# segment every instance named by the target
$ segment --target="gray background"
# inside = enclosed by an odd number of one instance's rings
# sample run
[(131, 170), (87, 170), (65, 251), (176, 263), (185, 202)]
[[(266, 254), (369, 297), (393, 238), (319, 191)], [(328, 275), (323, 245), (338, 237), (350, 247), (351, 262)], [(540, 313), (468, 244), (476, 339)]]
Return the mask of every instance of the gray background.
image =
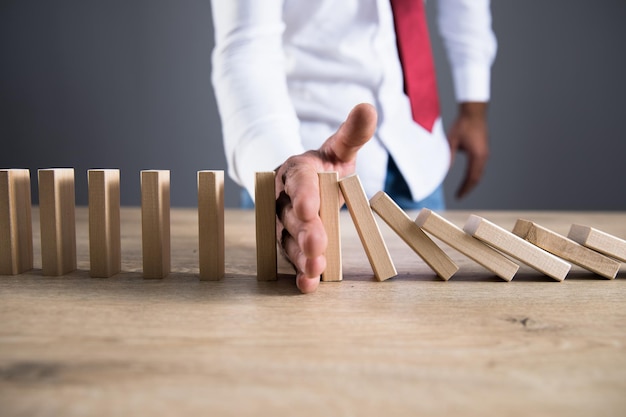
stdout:
[[(86, 170), (90, 168), (121, 168), (123, 205), (139, 205), (139, 171), (143, 169), (171, 169), (173, 206), (196, 206), (196, 171), (203, 169), (225, 169), (220, 123), (210, 82), (210, 54), (213, 44), (212, 20), (209, 0), (126, 0), (116, 1), (54, 0), (0, 0), (0, 168), (32, 168), (34, 202), (36, 198), (36, 168), (75, 167), (77, 204), (87, 204)], [(523, 1), (494, 0), (492, 8), (499, 50), (493, 72), (490, 114), (492, 156), (481, 185), (467, 198), (458, 202), (452, 197), (465, 168), (465, 158), (459, 158), (445, 182), (449, 209), (626, 210), (626, 185), (623, 169), (626, 141), (622, 122), (626, 121), (626, 53), (626, 2), (622, 0), (589, 2), (581, 0)], [(449, 125), (456, 111), (447, 62), (434, 23), (436, 1), (428, 3), (445, 125)], [(239, 188), (229, 180), (226, 185), (226, 204), (237, 206)]]

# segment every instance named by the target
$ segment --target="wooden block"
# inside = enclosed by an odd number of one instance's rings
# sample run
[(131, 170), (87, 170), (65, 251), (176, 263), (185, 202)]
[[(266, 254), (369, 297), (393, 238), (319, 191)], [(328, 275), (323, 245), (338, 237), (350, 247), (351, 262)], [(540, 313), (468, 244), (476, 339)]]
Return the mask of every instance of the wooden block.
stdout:
[(277, 258), (276, 235), (276, 205), (275, 182), (275, 172), (257, 172), (255, 175), (255, 213), (256, 235), (257, 267), (257, 280), (262, 281), (271, 281), (277, 279)]
[(107, 278), (121, 272), (121, 246), (120, 223), (120, 172), (116, 169), (97, 170), (88, 170), (89, 212), (89, 240), (90, 262), (90, 277)]
[(321, 277), (321, 281), (342, 281), (342, 275), (340, 217), (339, 215), (341, 206), (340, 201), (340, 191), (338, 183), (338, 172), (323, 172), (318, 174), (320, 190), (320, 217), (324, 225), (328, 240), (328, 245), (325, 253), (326, 261), (326, 268)]
[(577, 224), (573, 224), (570, 229), (568, 236), (571, 239), (582, 245), (623, 262), (626, 262), (626, 240), (617, 237), (591, 227)]
[(75, 201), (74, 168), (62, 168), (60, 169), (42, 169), (38, 170), (41, 241), (42, 267), (42, 275), (59, 276), (74, 271), (77, 267), (76, 256)]
[(33, 244), (31, 206), (30, 171), (26, 169), (9, 169), (0, 171), (0, 275), (11, 275), (20, 274), (33, 268)]
[(620, 263), (593, 250), (579, 244), (572, 240), (558, 234), (531, 221), (523, 219), (518, 219), (513, 230), (514, 234), (547, 251), (568, 261), (609, 279), (614, 279), (620, 269)]
[(143, 170), (141, 174), (141, 196), (143, 271), (143, 277), (149, 279), (158, 279), (166, 277), (171, 272), (170, 227), (170, 170)]
[(571, 265), (553, 255), (479, 216), (471, 215), (464, 226), (464, 230), (469, 234), (481, 240), (507, 254), (527, 264), (537, 270), (558, 281), (562, 281), (566, 276), (570, 269)]
[(505, 256), (488, 245), (464, 232), (463, 230), (431, 210), (424, 208), (421, 211), (415, 221), (418, 226), (484, 267), (506, 281), (512, 280), (520, 266), (513, 262)]
[(459, 268), (441, 248), (427, 236), (389, 196), (381, 190), (370, 199), (370, 206), (436, 273), (442, 279), (447, 280), (454, 275)]
[(358, 176), (352, 175), (339, 180), (339, 184), (350, 214), (375, 275), (379, 281), (384, 281), (398, 274), (389, 254), (388, 250), (372, 212), (364, 190)]
[(199, 238), (199, 274), (200, 280), (219, 280), (223, 278), (225, 273), (225, 244), (224, 221), (224, 171), (201, 171), (197, 172), (198, 194), (198, 216)]

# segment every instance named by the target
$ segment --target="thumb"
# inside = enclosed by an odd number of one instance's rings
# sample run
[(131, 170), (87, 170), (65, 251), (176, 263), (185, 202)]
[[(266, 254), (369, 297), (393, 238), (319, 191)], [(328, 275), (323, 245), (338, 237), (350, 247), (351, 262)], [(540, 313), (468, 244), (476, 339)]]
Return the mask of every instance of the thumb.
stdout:
[(355, 160), (359, 149), (370, 140), (374, 133), (377, 125), (377, 112), (373, 105), (362, 103), (355, 106), (348, 115), (345, 122), (340, 126), (336, 133), (331, 136), (320, 148), (320, 152), (327, 158), (334, 163), (338, 162), (345, 163)]
[(455, 161), (457, 153), (460, 147), (460, 140), (458, 130), (454, 125), (450, 130), (448, 134), (448, 141), (450, 149), (450, 165), (453, 165)]

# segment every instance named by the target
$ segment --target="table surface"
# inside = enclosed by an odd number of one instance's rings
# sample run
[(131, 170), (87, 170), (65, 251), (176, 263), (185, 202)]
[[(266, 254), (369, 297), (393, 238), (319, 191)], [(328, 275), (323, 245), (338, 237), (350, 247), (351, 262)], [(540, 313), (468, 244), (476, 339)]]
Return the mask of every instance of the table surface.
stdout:
[[(377, 282), (347, 212), (341, 212), (344, 282), (321, 284), (316, 294), (300, 295), (290, 274), (281, 275), (277, 282), (256, 282), (253, 211), (226, 210), (226, 277), (217, 283), (198, 280), (197, 217), (196, 209), (174, 209), (171, 216), (172, 274), (163, 280), (143, 280), (141, 273), (140, 209), (122, 208), (122, 273), (107, 279), (89, 278), (87, 209), (77, 208), (78, 270), (62, 277), (44, 277), (41, 273), (38, 212), (33, 210), (35, 269), (27, 274), (0, 277), (0, 416), (224, 415), (328, 415), (332, 416), (447, 415), (566, 416), (626, 415), (626, 277), (624, 265), (616, 280), (605, 280), (574, 266), (564, 282), (556, 282), (523, 265), (511, 283), (504, 282), (456, 251), (439, 242), (461, 269), (445, 283), (380, 220), (379, 224), (400, 275), (385, 282)], [(572, 223), (584, 224), (626, 238), (626, 213), (538, 212), (474, 212), (511, 231), (517, 217), (527, 218), (564, 235)], [(471, 212), (442, 212), (443, 216), (461, 227)]]

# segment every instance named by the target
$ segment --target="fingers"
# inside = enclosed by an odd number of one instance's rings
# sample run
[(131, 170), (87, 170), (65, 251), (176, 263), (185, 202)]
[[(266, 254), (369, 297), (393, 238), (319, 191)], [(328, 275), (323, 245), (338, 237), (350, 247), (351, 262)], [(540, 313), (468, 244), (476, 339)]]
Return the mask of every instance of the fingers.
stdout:
[[(296, 279), (296, 284), (302, 293), (310, 293), (315, 291), (319, 285), (321, 272), (325, 269), (326, 263), (324, 255), (313, 258), (308, 258), (304, 253), (299, 245), (293, 237), (287, 235), (283, 242), (283, 247), (286, 254), (291, 261), (292, 261), (297, 272)], [(319, 273), (309, 276), (305, 271), (320, 271)]]
[(482, 155), (469, 155), (467, 168), (464, 179), (456, 194), (456, 198), (462, 198), (472, 191), (481, 180), (488, 157), (487, 154)]
[(310, 158), (306, 156), (292, 158), (287, 168), (281, 176), (282, 186), (285, 193), (289, 196), (294, 214), (300, 220), (305, 222), (310, 221), (318, 216), (320, 205), (319, 182), (316, 165), (313, 161), (309, 161)]
[[(282, 225), (287, 232), (290, 239), (294, 241), (298, 246), (303, 255), (308, 258), (313, 259), (323, 255), (327, 246), (327, 237), (322, 223), (319, 217), (310, 221), (303, 221), (297, 217), (294, 207), (287, 207), (283, 212), (283, 216), (281, 220)], [(303, 267), (300, 269), (308, 276), (320, 275), (323, 271)], [(296, 259), (291, 259), (294, 264), (298, 265)]]
[(297, 272), (296, 284), (302, 292), (310, 292), (315, 290), (318, 286), (320, 275), (325, 270), (326, 262), (324, 255), (327, 245), (327, 238), (324, 227), (319, 216), (320, 202), (318, 171), (319, 163), (315, 156), (311, 154), (304, 154), (289, 159), (278, 171), (277, 185), (279, 192), (277, 199), (278, 230), (279, 236), (283, 236), (282, 243), (285, 254), (294, 265)]
[(452, 127), (448, 137), (451, 153), (451, 163), (453, 163), (458, 152), (465, 152), (468, 160), (464, 179), (456, 193), (456, 198), (462, 198), (475, 188), (480, 181), (489, 156), (488, 134), (484, 103), (466, 103)]
[(366, 143), (370, 140), (374, 133), (377, 125), (377, 114), (375, 108), (369, 104), (363, 103), (354, 107), (344, 122), (333, 136), (332, 136), (324, 143), (320, 149), (321, 156), (332, 163), (350, 163), (355, 160), (358, 150)]

